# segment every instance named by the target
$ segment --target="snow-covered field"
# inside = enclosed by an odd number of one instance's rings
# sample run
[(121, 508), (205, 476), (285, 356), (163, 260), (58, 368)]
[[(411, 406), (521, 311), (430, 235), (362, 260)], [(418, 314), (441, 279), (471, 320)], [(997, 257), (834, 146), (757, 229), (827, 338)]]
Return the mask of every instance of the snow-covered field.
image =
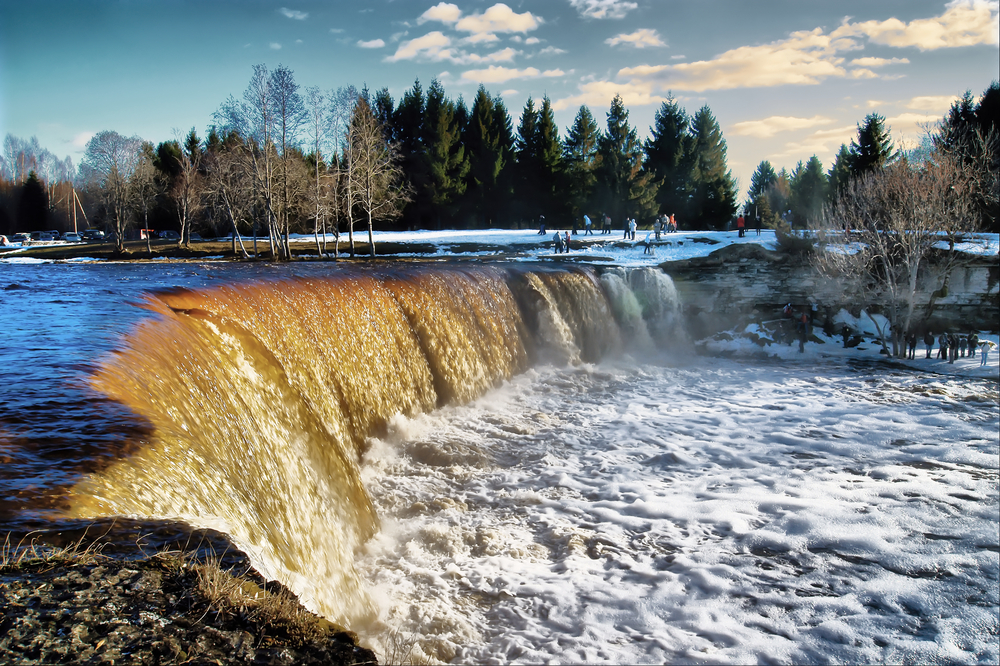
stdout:
[[(436, 246), (433, 253), (396, 253), (391, 256), (436, 258), (459, 256), (528, 261), (542, 260), (585, 261), (629, 267), (656, 265), (665, 261), (674, 261), (703, 256), (731, 244), (758, 244), (773, 250), (776, 246), (774, 231), (764, 229), (759, 236), (753, 231), (748, 231), (746, 238), (740, 239), (736, 231), (726, 232), (696, 231), (662, 234), (658, 243), (648, 231), (637, 231), (635, 241), (624, 241), (621, 228), (608, 235), (595, 234), (571, 236), (572, 248), (569, 253), (554, 254), (552, 245), (555, 229), (548, 229), (544, 237), (533, 230), (492, 229), (488, 230), (461, 230), (394, 232), (378, 231), (374, 233), (376, 248), (381, 243), (395, 243)], [(1000, 234), (978, 234), (975, 240), (962, 244), (959, 249), (972, 253), (994, 255), (1000, 252)], [(18, 257), (19, 248), (0, 254), (0, 263), (37, 263), (41, 260)], [(307, 234), (291, 236), (291, 242), (307, 246), (315, 244), (315, 236)], [(653, 241), (652, 255), (644, 252), (647, 233)], [(476, 252), (470, 248), (475, 244), (488, 246)], [(357, 233), (358, 241), (367, 241), (367, 234)], [(92, 258), (78, 258), (70, 261), (99, 261)], [(252, 242), (252, 238), (246, 237), (243, 242)]]

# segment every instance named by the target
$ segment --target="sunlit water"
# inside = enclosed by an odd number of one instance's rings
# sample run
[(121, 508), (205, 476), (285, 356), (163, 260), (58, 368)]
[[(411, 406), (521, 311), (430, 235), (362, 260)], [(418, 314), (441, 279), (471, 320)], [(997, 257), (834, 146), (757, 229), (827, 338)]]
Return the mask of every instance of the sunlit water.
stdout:
[[(745, 362), (696, 356), (676, 330), (675, 311), (649, 309), (649, 296), (671, 288), (660, 279), (611, 271), (600, 280), (617, 328), (608, 331), (584, 315), (592, 290), (583, 289), (563, 318), (545, 310), (553, 277), (535, 277), (539, 363), (466, 405), (460, 399), (430, 413), (391, 417), (387, 429), (364, 442), (360, 476), (382, 528), (358, 547), (349, 577), (358, 581), (354, 629), (385, 655), (413, 648), (410, 656), (465, 663), (812, 662), (997, 662), (1000, 559), (998, 531), (998, 402), (996, 382), (903, 374), (865, 363)], [(200, 288), (251, 280), (325, 276), (330, 268), (206, 265), (0, 266), (0, 312), (5, 338), (0, 354), (1, 519), (9, 525), (40, 517), (57, 521), (95, 503), (70, 492), (82, 479), (108, 486), (157, 450), (179, 465), (163, 474), (189, 475), (193, 463), (163, 443), (187, 441), (184, 428), (167, 437), (170, 406), (145, 418), (86, 387), (99, 370), (140, 321), (162, 317), (133, 306), (144, 292), (171, 287)], [(328, 504), (322, 497), (296, 499), (294, 489), (248, 500), (245, 526), (226, 525), (226, 511), (200, 505), (180, 510), (167, 495), (95, 497), (100, 506), (161, 507), (146, 517), (181, 518), (231, 530), (262, 571), (282, 579), (316, 609), (334, 616), (341, 596), (322, 597), (330, 579), (301, 564), (325, 559), (321, 540), (335, 531), (320, 518)], [(312, 516), (287, 536), (287, 553), (260, 534), (281, 513), (283, 530), (300, 514)], [(309, 457), (280, 443), (270, 454), (278, 467), (284, 452)], [(476, 370), (468, 396), (491, 382)], [(572, 330), (582, 325), (593, 333), (584, 345)], [(318, 489), (314, 474), (294, 482)], [(214, 335), (211, 317), (197, 335)], [(229, 374), (256, 381), (247, 369)]]

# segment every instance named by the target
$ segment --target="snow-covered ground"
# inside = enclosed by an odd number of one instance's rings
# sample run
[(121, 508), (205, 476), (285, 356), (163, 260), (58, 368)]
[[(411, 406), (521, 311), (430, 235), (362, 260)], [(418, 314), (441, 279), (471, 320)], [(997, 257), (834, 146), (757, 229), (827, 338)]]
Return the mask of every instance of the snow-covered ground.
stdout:
[[(373, 234), (377, 249), (380, 243), (400, 243), (436, 247), (432, 253), (395, 253), (390, 256), (438, 258), (454, 256), (486, 257), (496, 259), (530, 261), (582, 261), (631, 267), (656, 265), (665, 261), (676, 261), (702, 256), (732, 244), (757, 244), (772, 249), (776, 248), (774, 231), (764, 229), (759, 236), (751, 230), (740, 240), (736, 231), (726, 232), (697, 231), (662, 234), (658, 243), (650, 232), (637, 231), (635, 241), (626, 241), (620, 228), (609, 235), (600, 234), (571, 236), (571, 252), (555, 254), (553, 250), (553, 234), (558, 230), (549, 228), (544, 236), (533, 230), (492, 229), (488, 230), (461, 230), (394, 232), (378, 231)], [(978, 234), (975, 240), (963, 244), (960, 249), (971, 253), (995, 255), (1000, 251), (1000, 234)], [(34, 263), (40, 260), (18, 257), (19, 249), (0, 254), (0, 263)], [(308, 246), (316, 243), (313, 235), (301, 234), (291, 236), (291, 242)], [(651, 255), (644, 252), (647, 233), (652, 240), (654, 248)], [(358, 242), (367, 242), (367, 234), (356, 234)], [(92, 258), (79, 258), (71, 261), (98, 261)], [(472, 249), (477, 244), (485, 247), (477, 252)], [(251, 244), (252, 238), (246, 237), (243, 242)], [(558, 229), (563, 235), (567, 229)]]

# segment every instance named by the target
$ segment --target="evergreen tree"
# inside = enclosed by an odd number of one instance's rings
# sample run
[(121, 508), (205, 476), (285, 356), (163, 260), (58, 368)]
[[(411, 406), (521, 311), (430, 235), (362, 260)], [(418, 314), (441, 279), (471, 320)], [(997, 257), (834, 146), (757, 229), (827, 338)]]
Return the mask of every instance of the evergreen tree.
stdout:
[(827, 186), (826, 176), (823, 171), (822, 164), (814, 154), (804, 166), (800, 161), (791, 177), (790, 188), (790, 208), (792, 212), (792, 219), (800, 226), (806, 226), (819, 221), (826, 196)]
[(691, 122), (690, 181), (688, 189), (690, 206), (687, 213), (694, 228), (720, 228), (731, 220), (736, 210), (736, 184), (726, 164), (726, 144), (720, 128), (709, 107), (705, 105), (696, 113)]
[(981, 184), (975, 195), (983, 228), (994, 232), (1000, 229), (1000, 206), (997, 199), (997, 192), (1000, 188), (1000, 118), (1000, 85), (995, 81), (985, 90), (977, 104), (970, 90), (953, 104), (947, 116), (941, 121), (938, 132), (933, 138), (934, 146), (945, 153), (959, 156), (963, 164), (980, 174)]
[(760, 196), (766, 192), (769, 186), (777, 180), (777, 174), (768, 160), (762, 160), (751, 177), (751, 183), (747, 195), (748, 201), (756, 201)]
[(562, 147), (551, 101), (546, 94), (539, 110), (535, 144), (537, 149), (538, 181), (537, 185), (540, 196), (540, 206), (545, 215), (554, 219), (567, 215), (569, 211), (565, 197), (562, 193), (563, 175)]
[[(493, 98), (494, 109), (493, 118), (493, 130), (497, 138), (497, 144), (501, 161), (496, 188), (493, 197), (493, 209), (491, 219), (497, 221), (508, 221), (512, 219), (515, 184), (515, 171), (512, 167), (515, 162), (515, 140), (512, 119), (501, 97), (498, 95)], [(490, 220), (489, 225), (494, 227), (494, 222)]]
[(652, 175), (642, 169), (642, 148), (635, 129), (628, 124), (628, 113), (619, 94), (615, 95), (607, 116), (607, 130), (598, 139), (598, 151), (601, 157), (601, 162), (597, 169), (597, 180), (598, 200), (602, 208), (610, 214), (613, 220), (623, 221), (625, 217), (644, 218), (654, 214), (656, 190), (652, 183)]
[(688, 132), (690, 120), (685, 110), (670, 95), (656, 112), (650, 138), (645, 143), (646, 162), (644, 167), (651, 173), (657, 189), (656, 201), (661, 212), (668, 214), (675, 214), (683, 218), (687, 213), (687, 187), (690, 174), (690, 164), (687, 158), (691, 141)]
[(388, 88), (384, 87), (377, 91), (373, 103), (373, 112), (377, 121), (384, 127), (389, 141), (394, 142), (398, 139), (394, 135), (394, 102)]
[(47, 227), (48, 211), (48, 198), (45, 185), (39, 179), (33, 169), (29, 174), (21, 190), (17, 210), (17, 229), (43, 229)]
[(496, 210), (494, 206), (499, 196), (499, 178), (505, 164), (505, 147), (498, 133), (498, 127), (503, 125), (503, 120), (498, 120), (494, 99), (489, 95), (484, 86), (480, 85), (473, 103), (463, 142), (469, 156), (468, 185), (466, 195), (469, 211), (479, 226), (490, 226), (496, 218)]
[(427, 175), (426, 200), (429, 207), (423, 216), (437, 228), (441, 228), (443, 219), (450, 221), (455, 212), (455, 206), (466, 190), (466, 179), (469, 169), (469, 162), (461, 138), (460, 126), (456, 118), (454, 103), (445, 97), (444, 88), (435, 78), (428, 90), (423, 127), (423, 136), (425, 167)]
[(864, 124), (858, 124), (858, 137), (852, 141), (849, 150), (849, 158), (848, 165), (852, 176), (858, 176), (882, 168), (888, 163), (894, 160), (898, 155), (891, 138), (890, 131), (885, 125), (885, 118), (877, 113), (872, 113), (865, 117)]
[(850, 159), (850, 151), (846, 145), (842, 144), (827, 175), (828, 188), (827, 193), (827, 200), (833, 203), (846, 186), (850, 178), (851, 174), (849, 165)]
[(412, 199), (404, 206), (403, 219), (404, 226), (422, 227), (422, 219), (427, 215), (430, 203), (428, 164), (425, 153), (426, 147), (424, 141), (425, 100), (420, 80), (416, 79), (412, 87), (403, 94), (393, 114), (392, 129), (389, 134), (399, 153), (400, 164), (404, 177), (409, 184), (412, 192)]
[(596, 173), (600, 160), (598, 145), (600, 134), (597, 123), (588, 107), (581, 106), (568, 133), (563, 146), (563, 159), (565, 166), (564, 186), (572, 217), (576, 219), (589, 211), (593, 214), (599, 212), (592, 209), (594, 205), (593, 198), (596, 181)]
[(523, 109), (515, 143), (516, 169), (514, 175), (518, 195), (516, 200), (517, 206), (515, 212), (521, 220), (535, 220), (539, 214), (539, 188), (538, 178), (540, 171), (537, 140), (538, 113), (535, 109), (533, 99), (529, 96)]

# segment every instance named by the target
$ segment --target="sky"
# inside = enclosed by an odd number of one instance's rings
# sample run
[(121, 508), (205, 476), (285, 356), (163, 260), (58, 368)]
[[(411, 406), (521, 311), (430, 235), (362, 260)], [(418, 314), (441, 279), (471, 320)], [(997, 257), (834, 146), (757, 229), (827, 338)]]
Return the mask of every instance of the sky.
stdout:
[(0, 0), (0, 134), (37, 138), (44, 147), (79, 164), (88, 138), (105, 128), (160, 143), (192, 128), (204, 134), (221, 103), (230, 95), (241, 96), (255, 64), (291, 67), (300, 86), (388, 88), (396, 101), (418, 78), (425, 89), (436, 76), (450, 96), (471, 102), (480, 83), (503, 98), (516, 126), (527, 98), (550, 97), (563, 135), (584, 103), (603, 126), (613, 95), (620, 94), (641, 137), (648, 136), (657, 110), (670, 95), (691, 115), (707, 104), (721, 126), (728, 146), (728, 162), (743, 197), (760, 160), (790, 169), (815, 154), (828, 170), (841, 143), (849, 143), (867, 113), (882, 113), (899, 145), (914, 144), (966, 89), (978, 97), (1000, 74), (1000, 1), (850, 0), (828, 3), (775, 0), (754, 3), (728, 0), (549, 0), (467, 1), (371, 0), (364, 2), (233, 0), (34, 0), (30, 3)]

